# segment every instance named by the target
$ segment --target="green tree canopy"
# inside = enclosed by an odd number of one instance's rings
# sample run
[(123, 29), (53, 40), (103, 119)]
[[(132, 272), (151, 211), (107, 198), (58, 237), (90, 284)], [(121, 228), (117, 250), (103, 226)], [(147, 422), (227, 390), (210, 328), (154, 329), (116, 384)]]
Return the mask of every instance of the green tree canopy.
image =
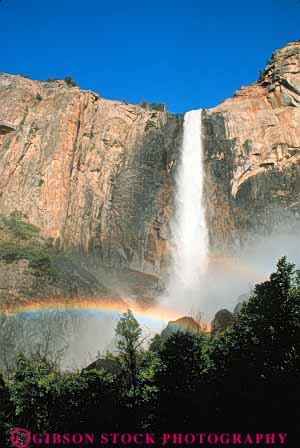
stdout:
[(211, 372), (216, 392), (223, 399), (219, 406), (225, 411), (231, 402), (231, 409), (234, 403), (239, 403), (239, 413), (244, 405), (244, 411), (253, 416), (261, 413), (265, 415), (272, 410), (278, 409), (278, 416), (282, 416), (281, 408), (293, 407), (299, 398), (300, 357), (300, 277), (294, 266), (284, 257), (278, 261), (276, 273), (271, 274), (270, 279), (256, 286), (250, 299), (242, 308), (238, 320), (233, 326), (213, 341), (213, 347), (210, 355), (213, 365)]
[(124, 373), (127, 377), (129, 385), (133, 387), (133, 393), (135, 394), (137, 383), (137, 369), (138, 355), (142, 345), (147, 338), (143, 336), (142, 329), (130, 309), (121, 316), (116, 328), (115, 333), (117, 340), (117, 345), (120, 355), (120, 359), (124, 366)]

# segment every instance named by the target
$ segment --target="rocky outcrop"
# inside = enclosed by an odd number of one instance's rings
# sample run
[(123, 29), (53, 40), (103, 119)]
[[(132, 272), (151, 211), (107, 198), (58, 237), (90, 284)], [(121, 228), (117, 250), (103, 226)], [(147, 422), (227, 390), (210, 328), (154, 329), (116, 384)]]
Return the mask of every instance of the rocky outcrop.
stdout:
[(215, 315), (213, 320), (211, 323), (211, 332), (212, 336), (218, 336), (228, 328), (232, 326), (236, 320), (234, 316), (230, 311), (226, 309), (223, 309), (218, 311)]
[(188, 333), (194, 334), (201, 333), (207, 329), (203, 327), (202, 327), (200, 323), (199, 323), (193, 318), (188, 316), (184, 316), (184, 317), (168, 322), (166, 328), (162, 330), (161, 335), (162, 341), (165, 341), (164, 342), (175, 333), (179, 332)]
[(0, 217), (0, 311), (2, 303), (12, 307), (20, 305), (20, 299), (26, 302), (33, 298), (42, 300), (49, 297), (54, 298), (65, 298), (102, 296), (108, 296), (111, 289), (106, 288), (101, 282), (101, 277), (94, 275), (84, 267), (76, 255), (71, 253), (65, 254), (52, 247), (40, 236), (40, 232), (37, 227), (27, 223), (18, 215), (13, 215), (9, 217)]
[(215, 251), (230, 251), (237, 249), (257, 235), (267, 235), (281, 226), (293, 225), (297, 221), (300, 210), (300, 42), (294, 42), (275, 52), (257, 83), (240, 89), (234, 96), (213, 109), (203, 111), (205, 133), (207, 178), (206, 187), (208, 218), (212, 246)]
[(122, 370), (121, 366), (117, 359), (100, 358), (90, 364), (85, 368), (84, 367), (83, 371), (97, 370), (100, 371), (104, 370), (112, 375), (116, 376), (121, 374)]

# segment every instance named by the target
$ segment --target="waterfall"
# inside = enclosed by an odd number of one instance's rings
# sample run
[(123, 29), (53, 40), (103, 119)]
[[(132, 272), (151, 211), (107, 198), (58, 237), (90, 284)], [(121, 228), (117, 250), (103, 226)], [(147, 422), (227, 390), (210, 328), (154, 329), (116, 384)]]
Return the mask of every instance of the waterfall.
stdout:
[(175, 246), (174, 250), (173, 273), (170, 284), (170, 294), (177, 296), (178, 299), (188, 299), (189, 294), (195, 295), (199, 295), (201, 288), (201, 277), (206, 270), (208, 250), (208, 233), (205, 215), (205, 205), (203, 196), (204, 184), (203, 150), (202, 139), (202, 110), (193, 110), (185, 114), (184, 121), (183, 140), (181, 156), (177, 170), (176, 183), (175, 212), (175, 216), (171, 227), (172, 235)]

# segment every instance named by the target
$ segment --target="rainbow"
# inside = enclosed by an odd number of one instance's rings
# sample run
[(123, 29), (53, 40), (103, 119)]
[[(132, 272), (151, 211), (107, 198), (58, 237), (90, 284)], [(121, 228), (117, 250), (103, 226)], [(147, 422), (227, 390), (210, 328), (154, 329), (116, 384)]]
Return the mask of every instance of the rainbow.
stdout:
[[(166, 324), (171, 321), (173, 322), (183, 317), (183, 312), (180, 313), (175, 310), (158, 305), (157, 306), (147, 307), (136, 304), (129, 303), (118, 297), (114, 298), (110, 297), (100, 298), (95, 297), (73, 298), (53, 298), (44, 298), (46, 299), (37, 298), (25, 299), (16, 303), (8, 303), (0, 305), (0, 314), (8, 315), (25, 315), (29, 316), (41, 313), (62, 312), (77, 312), (84, 313), (88, 312), (95, 313), (106, 313), (119, 315), (125, 312), (129, 309), (136, 315), (137, 319), (158, 321), (162, 324)], [(184, 323), (177, 325), (183, 329), (191, 329)], [(202, 329), (209, 331), (209, 325), (205, 324)]]
[[(161, 325), (161, 328), (171, 321), (173, 322), (183, 317), (184, 313), (175, 310), (161, 305), (145, 306), (134, 303), (129, 299), (116, 296), (114, 297), (94, 297), (72, 298), (61, 297), (29, 298), (25, 298), (21, 299), (17, 302), (13, 302), (0, 303), (0, 315), (17, 315), (38, 316), (39, 313), (48, 313), (58, 311), (64, 312), (95, 313), (103, 313), (119, 315), (125, 312), (129, 309), (133, 312), (138, 320), (151, 320)], [(212, 254), (210, 263), (217, 276), (219, 272), (233, 273), (244, 278), (254, 279), (257, 282), (263, 281), (269, 276), (265, 273), (261, 273), (258, 268), (229, 257), (222, 257), (218, 254)], [(210, 324), (204, 324), (202, 329), (210, 331)], [(177, 325), (184, 329), (184, 323)]]

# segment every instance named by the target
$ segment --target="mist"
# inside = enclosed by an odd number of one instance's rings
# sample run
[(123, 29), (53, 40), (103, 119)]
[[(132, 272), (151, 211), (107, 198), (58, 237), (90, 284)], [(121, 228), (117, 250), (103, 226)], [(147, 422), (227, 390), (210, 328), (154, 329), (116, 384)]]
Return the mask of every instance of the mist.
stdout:
[(299, 227), (293, 234), (286, 234), (284, 230), (274, 233), (267, 237), (259, 237), (251, 238), (251, 244), (250, 242), (242, 248), (238, 254), (224, 256), (217, 259), (210, 259), (206, 272), (201, 276), (198, 289), (187, 289), (183, 300), (178, 300), (176, 289), (173, 295), (173, 288), (176, 288), (176, 281), (173, 287), (171, 278), (168, 294), (162, 296), (161, 301), (164, 306), (173, 308), (184, 315), (188, 315), (191, 311), (203, 313), (203, 318), (206, 322), (210, 322), (217, 311), (224, 308), (233, 311), (236, 305), (243, 299), (242, 295), (250, 295), (255, 285), (267, 279), (276, 269), (276, 265), (280, 257), (287, 256), (288, 260), (296, 265), (296, 267), (300, 267), (300, 253), (299, 249), (300, 231)]
[(51, 363), (65, 370), (70, 370), (76, 368), (83, 368), (90, 364), (101, 355), (105, 355), (107, 350), (114, 351), (113, 334), (118, 317), (118, 313), (103, 313), (86, 311), (54, 310), (52, 311), (41, 311), (33, 313), (21, 313), (13, 315), (0, 314), (0, 369), (8, 374), (14, 368), (16, 355), (20, 352), (29, 357), (39, 356), (46, 359)]

